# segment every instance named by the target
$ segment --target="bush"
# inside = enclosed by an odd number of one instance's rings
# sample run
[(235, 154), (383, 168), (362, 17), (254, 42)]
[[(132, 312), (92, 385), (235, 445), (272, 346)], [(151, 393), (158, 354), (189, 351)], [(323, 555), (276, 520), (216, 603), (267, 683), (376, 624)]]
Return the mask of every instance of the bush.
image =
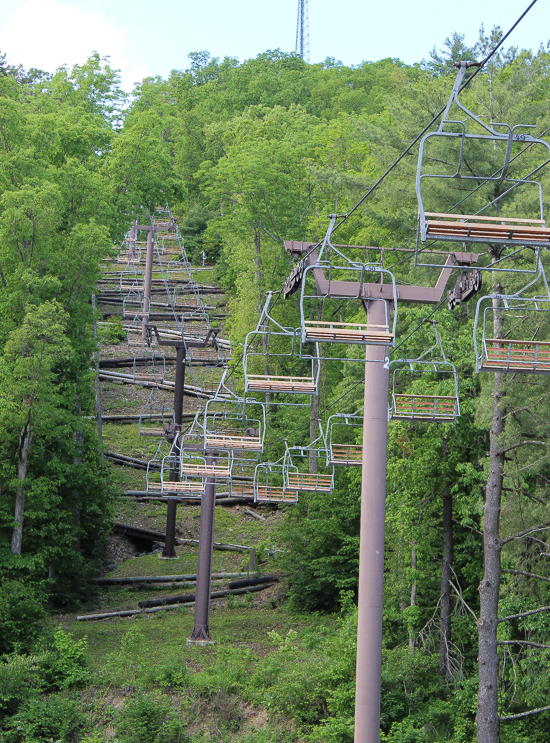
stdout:
[(23, 656), (15, 654), (8, 656), (4, 656), (3, 661), (0, 661), (0, 719), (4, 714), (11, 715), (15, 714), (23, 702), (30, 699), (38, 686), (39, 678), (37, 671), (37, 658), (30, 656)]
[(126, 703), (117, 727), (117, 735), (120, 743), (180, 743), (187, 739), (183, 726), (179, 720), (176, 712), (168, 701), (156, 694), (141, 694)]
[(83, 685), (89, 680), (89, 673), (86, 655), (86, 640), (75, 641), (70, 633), (58, 628), (54, 634), (54, 648), (39, 659), (39, 665), (45, 689), (53, 689), (60, 690)]
[(2, 631), (0, 635), (0, 655), (12, 653), (29, 653), (44, 629), (47, 615), (40, 595), (29, 586), (17, 581), (8, 580), (3, 582), (0, 587), (0, 617), (2, 617)]
[(3, 743), (50, 743), (50, 741), (62, 741), (62, 743), (77, 743), (86, 724), (86, 718), (74, 700), (62, 695), (54, 695), (46, 699), (32, 698), (25, 703), (16, 715), (7, 721), (3, 737)]

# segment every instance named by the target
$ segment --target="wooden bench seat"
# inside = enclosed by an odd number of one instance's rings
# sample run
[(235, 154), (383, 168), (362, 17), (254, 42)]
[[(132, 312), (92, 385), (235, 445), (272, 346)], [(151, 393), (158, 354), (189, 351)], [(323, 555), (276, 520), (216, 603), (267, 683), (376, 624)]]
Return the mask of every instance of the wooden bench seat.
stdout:
[(195, 494), (199, 496), (203, 494), (204, 490), (204, 486), (201, 482), (196, 483), (184, 481), (185, 482), (173, 482), (165, 481), (161, 483), (161, 492), (168, 492), (188, 494), (186, 495)]
[(286, 489), (281, 486), (267, 486), (257, 486), (255, 495), (256, 501), (258, 501), (292, 503), (297, 503), (298, 492)]
[(347, 323), (324, 321), (305, 321), (303, 326), (305, 340), (310, 341), (352, 343), (362, 344), (389, 345), (393, 343), (394, 336), (387, 325), (379, 325), (363, 323)]
[(315, 394), (317, 389), (314, 379), (310, 377), (279, 376), (273, 375), (247, 375), (247, 385), (249, 390), (271, 392), (290, 392), (306, 394)]
[(517, 245), (550, 245), (550, 229), (545, 226), (544, 220), (524, 219), (467, 215), (445, 214), (426, 212), (425, 216), (426, 238), (446, 239), (467, 242), (474, 242), (483, 241)]
[(484, 353), (480, 369), (486, 370), (516, 372), (521, 373), (550, 373), (550, 341), (532, 341), (485, 339), (484, 344)]
[(206, 448), (211, 449), (237, 450), (246, 451), (262, 451), (262, 443), (260, 437), (248, 436), (236, 436), (221, 434), (220, 435), (206, 434)]
[(290, 472), (287, 477), (287, 488), (293, 490), (307, 492), (331, 492), (333, 487), (333, 479), (331, 475), (296, 473)]
[(186, 463), (181, 466), (180, 471), (182, 475), (197, 477), (219, 477), (223, 478), (231, 476), (230, 469), (225, 465), (218, 465), (188, 464)]
[(362, 445), (338, 445), (334, 444), (330, 450), (330, 464), (335, 465), (362, 466)]
[(446, 396), (403, 394), (396, 394), (393, 399), (394, 401), (391, 419), (418, 420), (454, 420), (457, 412), (458, 399), (454, 396)]

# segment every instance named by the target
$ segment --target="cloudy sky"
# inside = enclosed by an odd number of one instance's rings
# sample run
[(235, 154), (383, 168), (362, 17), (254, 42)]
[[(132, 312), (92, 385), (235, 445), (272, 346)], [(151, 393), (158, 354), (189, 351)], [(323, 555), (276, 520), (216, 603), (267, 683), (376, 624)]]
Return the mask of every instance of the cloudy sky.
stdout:
[[(187, 68), (189, 52), (206, 50), (216, 57), (233, 56), (242, 61), (270, 49), (294, 50), (296, 25), (297, 0), (166, 0), (156, 4), (139, 0), (2, 0), (0, 19), (0, 50), (7, 53), (10, 63), (52, 71), (62, 64), (82, 63), (93, 50), (110, 57), (113, 65), (121, 69), (123, 87), (130, 91), (134, 82), (151, 75), (167, 76), (171, 69)], [(528, 5), (530, 0), (466, 0), (452, 3), (441, 0), (394, 0), (383, 2), (360, 0), (309, 0), (310, 60), (317, 63), (330, 56), (350, 65), (392, 56), (410, 64), (427, 58), (434, 45), (441, 46), (446, 36), (455, 31), (466, 34), (465, 43), (472, 45), (476, 40), (479, 27), (484, 22), (486, 30), (497, 24), (507, 30)], [(550, 0), (539, 0), (510, 39), (510, 44), (535, 50), (550, 38)]]

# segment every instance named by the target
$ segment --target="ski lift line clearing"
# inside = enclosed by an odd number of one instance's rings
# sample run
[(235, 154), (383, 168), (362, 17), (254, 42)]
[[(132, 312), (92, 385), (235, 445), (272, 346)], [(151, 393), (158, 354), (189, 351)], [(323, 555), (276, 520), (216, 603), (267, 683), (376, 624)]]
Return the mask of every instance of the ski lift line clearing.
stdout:
[[(420, 142), (416, 181), (416, 190), (419, 207), (419, 214), (417, 238), (417, 253), (419, 239), (423, 243), (427, 240), (469, 243), (481, 243), (514, 247), (550, 247), (550, 229), (545, 225), (542, 188), (540, 182), (524, 178), (512, 178), (508, 176), (512, 146), (516, 142), (542, 146), (550, 157), (550, 143), (526, 133), (517, 133), (518, 129), (533, 128), (534, 125), (517, 124), (513, 127), (507, 124), (494, 122), (487, 124), (460, 103), (458, 96), (467, 65), (460, 61), (458, 74), (438, 130), (425, 134)], [(481, 211), (500, 202), (502, 198), (519, 186), (534, 186), (538, 189), (540, 214), (538, 219), (495, 216), (452, 214), (425, 211), (422, 192), (423, 179), (458, 179), (462, 181), (489, 182), (512, 184), (504, 192), (484, 207)], [(465, 161), (464, 152), (466, 143), (473, 140), (491, 142), (495, 148), (498, 142), (506, 145), (503, 163), (492, 177), (481, 174), (464, 175), (461, 170)], [(425, 153), (426, 143), (432, 138), (442, 138), (447, 140), (459, 140), (460, 145), (456, 173), (423, 173), (423, 165), (427, 157)], [(453, 102), (467, 118), (461, 121), (453, 120), (447, 118)], [(473, 123), (487, 133), (482, 134), (477, 131), (468, 133), (465, 125)], [(446, 125), (458, 127), (460, 131), (445, 130)], [(548, 164), (549, 158), (535, 170)]]

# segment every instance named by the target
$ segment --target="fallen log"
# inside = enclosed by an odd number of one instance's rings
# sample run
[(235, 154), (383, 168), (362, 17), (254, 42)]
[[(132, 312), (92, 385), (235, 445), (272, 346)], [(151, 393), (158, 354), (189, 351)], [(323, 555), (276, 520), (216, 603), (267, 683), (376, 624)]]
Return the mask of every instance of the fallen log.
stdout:
[[(141, 608), (147, 608), (161, 606), (168, 604), (188, 603), (195, 600), (195, 594), (179, 595), (161, 598), (162, 599), (146, 599), (139, 602), (138, 605)], [(222, 591), (210, 592), (210, 599), (222, 598), (231, 595), (240, 595), (264, 590), (276, 584), (272, 581), (271, 583), (243, 588), (233, 589), (229, 589)]]
[(265, 522), (266, 518), (262, 515), (258, 514), (251, 510), (245, 507), (243, 510), (245, 513), (257, 519)]
[[(129, 576), (117, 578), (101, 578), (91, 579), (91, 582), (101, 586), (118, 585), (126, 585), (136, 583), (155, 583), (183, 581), (195, 581), (198, 574), (188, 574), (186, 575), (143, 576), (139, 577), (135, 576)], [(212, 579), (236, 578), (241, 576), (241, 573), (215, 573), (211, 575)]]
[(232, 581), (228, 584), (228, 588), (231, 589), (246, 588), (244, 587), (259, 585), (270, 582), (274, 583), (279, 581), (279, 577), (275, 575), (267, 575), (258, 577)]

